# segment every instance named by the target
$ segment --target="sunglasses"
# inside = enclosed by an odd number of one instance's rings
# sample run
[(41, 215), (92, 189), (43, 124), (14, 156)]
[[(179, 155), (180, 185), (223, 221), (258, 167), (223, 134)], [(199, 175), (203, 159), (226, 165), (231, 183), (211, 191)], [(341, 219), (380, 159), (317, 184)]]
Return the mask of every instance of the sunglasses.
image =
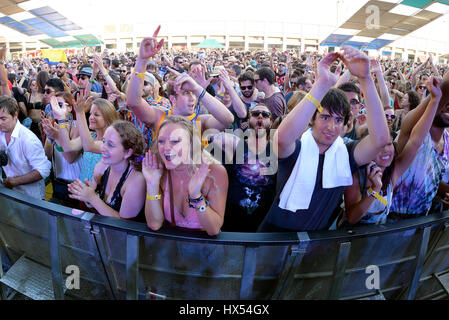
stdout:
[(253, 86), (240, 86), (240, 89), (243, 90), (249, 90), (253, 89)]
[(393, 115), (386, 114), (386, 118), (389, 119), (390, 119), (394, 120), (396, 117), (393, 113)]
[(144, 86), (146, 86), (150, 85), (150, 82), (148, 81), (144, 81)]
[(49, 89), (45, 89), (44, 92), (44, 94), (51, 94), (55, 92), (56, 91), (53, 91)]
[(253, 111), (249, 113), (251, 114), (251, 116), (257, 117), (262, 114), (263, 118), (268, 118), (272, 115), (271, 114), (270, 112), (262, 111)]
[(121, 73), (126, 73), (128, 71), (126, 70), (121, 70)]
[(426, 86), (419, 86), (419, 89), (423, 90), (426, 89)]
[(89, 79), (89, 77), (84, 75), (83, 75), (79, 77), (82, 81), (83, 80)]
[(57, 66), (57, 69), (64, 69), (66, 67), (62, 66)]

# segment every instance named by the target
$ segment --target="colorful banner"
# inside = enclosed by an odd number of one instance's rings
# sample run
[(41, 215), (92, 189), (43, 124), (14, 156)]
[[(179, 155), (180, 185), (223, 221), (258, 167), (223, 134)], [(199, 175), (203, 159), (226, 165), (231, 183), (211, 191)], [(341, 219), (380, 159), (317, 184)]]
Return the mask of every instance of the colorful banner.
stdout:
[(49, 50), (43, 49), (40, 51), (42, 52), (42, 56), (49, 64), (50, 65), (56, 65), (60, 62), (68, 62), (65, 50), (61, 49), (53, 49)]

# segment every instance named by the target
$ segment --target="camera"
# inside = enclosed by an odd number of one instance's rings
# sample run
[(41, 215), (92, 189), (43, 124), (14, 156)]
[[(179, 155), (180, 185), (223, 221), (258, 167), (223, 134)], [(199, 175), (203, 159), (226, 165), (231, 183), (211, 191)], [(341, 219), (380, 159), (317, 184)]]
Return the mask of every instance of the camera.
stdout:
[(0, 166), (6, 166), (8, 163), (8, 156), (6, 152), (7, 151), (1, 150), (0, 151)]

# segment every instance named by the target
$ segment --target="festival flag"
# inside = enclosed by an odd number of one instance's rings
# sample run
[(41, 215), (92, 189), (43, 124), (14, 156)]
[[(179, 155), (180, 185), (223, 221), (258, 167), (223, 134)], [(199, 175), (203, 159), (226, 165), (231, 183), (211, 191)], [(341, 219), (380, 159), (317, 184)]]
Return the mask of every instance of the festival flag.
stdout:
[(64, 50), (62, 49), (54, 49), (48, 50), (42, 49), (42, 56), (46, 62), (50, 65), (56, 65), (60, 62), (68, 62), (66, 54)]

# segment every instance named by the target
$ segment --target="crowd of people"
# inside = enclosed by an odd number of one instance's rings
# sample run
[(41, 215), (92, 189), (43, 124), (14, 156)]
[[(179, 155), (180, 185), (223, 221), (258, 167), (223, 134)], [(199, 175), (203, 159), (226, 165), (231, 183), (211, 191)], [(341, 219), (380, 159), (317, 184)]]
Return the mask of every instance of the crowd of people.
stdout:
[(435, 63), (430, 55), (424, 63), (372, 58), (350, 46), (325, 55), (291, 50), (252, 51), (208, 49), (175, 51), (163, 49), (163, 40), (158, 40), (159, 26), (152, 36), (142, 40), (138, 54), (80, 53), (54, 65), (40, 58), (5, 61), (6, 46), (0, 52), (0, 152), (4, 186), (40, 199), (45, 199), (45, 185), (52, 185), (52, 202), (105, 216), (144, 222), (154, 231), (164, 226), (201, 230), (212, 236), (222, 231), (241, 232), (269, 232), (329, 230), (356, 224), (384, 224), (445, 210), (449, 205), (449, 132), (449, 66)]

